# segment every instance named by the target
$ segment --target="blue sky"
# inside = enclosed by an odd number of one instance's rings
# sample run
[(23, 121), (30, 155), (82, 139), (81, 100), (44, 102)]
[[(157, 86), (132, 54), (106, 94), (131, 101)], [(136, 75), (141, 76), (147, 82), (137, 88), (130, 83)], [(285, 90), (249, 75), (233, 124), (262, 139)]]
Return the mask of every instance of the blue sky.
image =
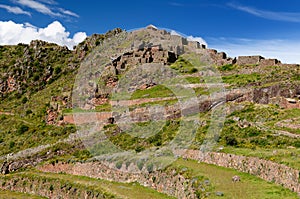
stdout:
[(52, 41), (64, 45), (72, 46), (81, 41), (85, 36), (95, 33), (102, 33), (117, 27), (128, 30), (146, 26), (150, 24), (160, 27), (172, 29), (179, 32), (196, 37), (201, 37), (207, 42), (209, 47), (227, 52), (230, 56), (260, 54), (266, 57), (279, 58), (284, 62), (293, 63), (300, 63), (300, 0), (265, 0), (261, 1), (239, 0), (228, 1), (222, 0), (188, 0), (166, 1), (162, 0), (142, 1), (106, 1), (86, 0), (82, 1), (42, 0), (0, 0), (0, 44), (12, 44), (21, 41), (26, 44), (33, 37)]

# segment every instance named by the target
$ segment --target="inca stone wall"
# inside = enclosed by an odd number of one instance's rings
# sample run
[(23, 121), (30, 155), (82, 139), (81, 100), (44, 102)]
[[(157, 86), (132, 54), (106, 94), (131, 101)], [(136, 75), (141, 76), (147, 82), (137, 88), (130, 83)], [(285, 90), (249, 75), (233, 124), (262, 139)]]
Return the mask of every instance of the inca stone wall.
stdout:
[(32, 194), (45, 197), (52, 199), (59, 199), (63, 198), (74, 199), (83, 198), (87, 199), (108, 198), (114, 198), (114, 196), (102, 190), (93, 190), (88, 187), (82, 187), (82, 185), (78, 185), (74, 183), (57, 179), (52, 179), (40, 177), (35, 178), (31, 176), (25, 176), (21, 177), (17, 177), (6, 178), (0, 178), (0, 189), (8, 190), (13, 191)]
[(184, 151), (178, 151), (178, 154), (185, 158), (193, 159), (202, 162), (216, 165), (229, 168), (235, 169), (239, 171), (251, 174), (259, 177), (270, 182), (273, 182), (300, 194), (299, 174), (299, 170), (294, 169), (287, 166), (270, 161), (265, 160), (254, 157), (248, 157), (230, 154), (211, 152), (206, 153), (196, 150), (186, 150)]
[(240, 65), (250, 65), (259, 64), (262, 59), (264, 59), (263, 57), (259, 56), (239, 56), (237, 60), (237, 64)]
[[(111, 181), (115, 181), (128, 183), (133, 182), (137, 182), (142, 185), (147, 187), (152, 188), (158, 191), (177, 198), (187, 198), (191, 199), (198, 198), (196, 194), (196, 190), (203, 190), (203, 187), (194, 187), (195, 183), (195, 179), (191, 180), (186, 178), (174, 169), (167, 172), (161, 171), (146, 172), (136, 173), (132, 173), (128, 171), (128, 167), (124, 164), (118, 169), (99, 162), (91, 162), (87, 163), (66, 164), (60, 163), (53, 165), (46, 165), (39, 168), (41, 171), (57, 173), (62, 172), (73, 175), (79, 175), (103, 179)], [(129, 167), (134, 167), (134, 165), (129, 165)]]

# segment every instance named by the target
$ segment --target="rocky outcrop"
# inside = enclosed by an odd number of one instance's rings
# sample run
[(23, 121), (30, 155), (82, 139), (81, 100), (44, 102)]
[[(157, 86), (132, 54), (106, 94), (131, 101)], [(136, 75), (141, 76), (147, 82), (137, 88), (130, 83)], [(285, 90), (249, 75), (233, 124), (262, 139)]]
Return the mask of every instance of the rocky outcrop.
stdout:
[[(14, 46), (3, 46), (2, 55), (6, 58), (5, 61), (0, 59), (0, 66), (3, 70), (0, 76), (0, 96), (4, 97), (15, 91), (21, 95), (28, 90), (28, 92), (33, 92), (43, 89), (47, 83), (50, 83), (57, 79), (63, 72), (67, 73), (77, 67), (78, 63), (76, 65), (76, 57), (74, 60), (70, 59), (72, 52), (66, 47), (64, 47), (38, 40), (34, 40), (29, 45), (21, 44)], [(68, 64), (64, 65), (61, 63), (68, 63)]]

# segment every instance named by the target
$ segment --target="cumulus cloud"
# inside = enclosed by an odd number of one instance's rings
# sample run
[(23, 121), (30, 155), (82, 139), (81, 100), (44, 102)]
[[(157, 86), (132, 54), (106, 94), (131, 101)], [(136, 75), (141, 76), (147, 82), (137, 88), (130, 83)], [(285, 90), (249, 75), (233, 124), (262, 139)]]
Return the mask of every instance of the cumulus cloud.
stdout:
[(187, 38), (188, 41), (197, 41), (201, 44), (203, 44), (207, 46), (207, 42), (201, 37), (187, 36), (184, 35), (184, 34), (176, 32), (177, 31), (171, 30), (170, 33), (171, 35), (175, 35), (180, 36)]
[(183, 36), (177, 32), (173, 30), (171, 30), (170, 33), (172, 35)]
[(0, 45), (15, 45), (19, 43), (23, 43), (28, 44), (33, 40), (40, 39), (38, 40), (43, 40), (48, 42), (55, 43), (62, 46), (67, 46), (70, 50), (76, 45), (81, 42), (87, 37), (86, 33), (82, 32), (77, 32), (79, 33), (74, 34), (73, 38), (70, 37), (70, 33), (66, 31), (65, 27), (59, 22), (55, 21), (44, 28), (38, 28), (32, 25), (27, 23), (23, 24), (18, 24), (12, 21), (0, 21)]
[(207, 42), (201, 37), (197, 37), (189, 36), (187, 38), (188, 41), (197, 41), (201, 44), (205, 44), (203, 45), (207, 46)]
[(284, 63), (296, 63), (300, 64), (300, 51), (299, 53), (300, 45), (300, 40), (283, 40), (279, 39), (261, 40), (250, 39), (230, 38), (215, 38), (209, 40), (210, 46), (211, 48), (226, 52), (230, 57), (236, 57), (242, 55), (261, 55), (267, 58), (276, 58), (280, 60)]
[(8, 12), (15, 14), (22, 14), (30, 16), (32, 15), (28, 12), (23, 10), (19, 7), (13, 6), (11, 6), (0, 4), (0, 8), (6, 9)]

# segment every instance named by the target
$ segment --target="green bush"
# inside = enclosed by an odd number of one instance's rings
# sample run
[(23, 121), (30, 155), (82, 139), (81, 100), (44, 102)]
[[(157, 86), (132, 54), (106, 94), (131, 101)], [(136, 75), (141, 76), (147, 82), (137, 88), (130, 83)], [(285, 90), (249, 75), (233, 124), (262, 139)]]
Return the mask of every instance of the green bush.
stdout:
[(54, 68), (54, 74), (57, 75), (60, 73), (61, 73), (62, 70), (60, 66), (58, 66)]
[(237, 146), (238, 144), (238, 142), (236, 138), (232, 136), (226, 136), (225, 139), (227, 145), (232, 146)]
[(28, 100), (28, 98), (27, 97), (23, 97), (22, 99), (22, 103), (25, 104)]
[(224, 71), (230, 71), (234, 69), (236, 67), (234, 65), (230, 64), (225, 64), (227, 65), (223, 65), (219, 67), (219, 70)]
[(13, 149), (15, 145), (15, 142), (14, 141), (10, 141), (9, 144), (9, 149)]
[(17, 130), (17, 135), (21, 135), (29, 130), (29, 127), (23, 124), (19, 126)]

